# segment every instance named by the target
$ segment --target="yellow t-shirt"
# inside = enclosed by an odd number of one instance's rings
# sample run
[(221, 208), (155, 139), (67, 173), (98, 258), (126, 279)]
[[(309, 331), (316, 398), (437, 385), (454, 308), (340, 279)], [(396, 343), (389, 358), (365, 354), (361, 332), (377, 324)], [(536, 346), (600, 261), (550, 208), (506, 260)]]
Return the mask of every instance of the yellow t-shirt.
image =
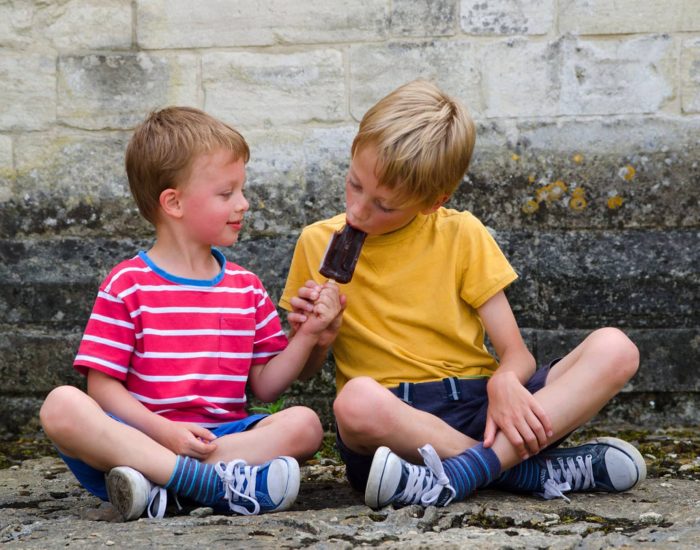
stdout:
[[(403, 382), (425, 382), (451, 377), (490, 376), (499, 364), (484, 346), (484, 330), (476, 309), (515, 280), (517, 276), (495, 241), (479, 220), (470, 213), (441, 208), (428, 216), (419, 214), (409, 225), (390, 234), (366, 237), (352, 281), (340, 289), (348, 297), (341, 330), (333, 345), (336, 368), (336, 385), (339, 392), (347, 380), (359, 376), (369, 376), (388, 388)], [(318, 269), (331, 235), (345, 225), (345, 214), (306, 226), (298, 239), (280, 306), (291, 311), (290, 300), (309, 279), (325, 282)]]

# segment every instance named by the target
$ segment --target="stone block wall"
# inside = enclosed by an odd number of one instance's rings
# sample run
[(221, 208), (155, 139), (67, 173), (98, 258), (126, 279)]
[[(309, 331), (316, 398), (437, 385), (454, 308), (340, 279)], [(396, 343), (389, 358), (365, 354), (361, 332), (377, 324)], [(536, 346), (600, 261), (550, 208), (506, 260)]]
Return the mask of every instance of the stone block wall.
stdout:
[[(360, 118), (370, 105), (400, 84), (417, 77), (430, 78), (467, 104), (479, 126), (474, 164), (449, 206), (471, 210), (489, 226), (522, 277), (508, 292), (526, 339), (541, 362), (568, 350), (595, 326), (616, 325), (628, 332), (643, 352), (640, 373), (603, 415), (614, 421), (697, 423), (700, 386), (696, 365), (700, 362), (700, 165), (700, 3), (696, 0), (349, 0), (338, 1), (244, 0), (17, 0), (0, 3), (0, 376), (0, 435), (9, 436), (36, 425), (36, 412), (45, 394), (58, 383), (83, 384), (70, 365), (100, 280), (115, 262), (150, 244), (151, 230), (138, 216), (126, 186), (122, 155), (131, 129), (149, 110), (171, 104), (198, 106), (239, 128), (249, 140), (248, 191), (251, 207), (243, 241), (225, 253), (259, 274), (274, 297), (279, 296), (296, 236), (305, 224), (341, 211), (350, 144)], [(309, 385), (294, 385), (289, 400), (311, 404), (330, 422), (331, 367)]]

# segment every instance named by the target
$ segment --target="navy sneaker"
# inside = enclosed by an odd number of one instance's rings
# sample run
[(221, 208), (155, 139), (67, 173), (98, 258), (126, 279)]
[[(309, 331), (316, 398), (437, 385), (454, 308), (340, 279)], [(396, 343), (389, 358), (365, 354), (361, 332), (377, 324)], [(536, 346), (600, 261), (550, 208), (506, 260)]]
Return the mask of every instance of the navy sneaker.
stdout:
[(110, 470), (105, 480), (108, 497), (110, 502), (119, 512), (125, 521), (130, 521), (141, 517), (146, 510), (149, 518), (164, 518), (167, 502), (167, 491), (163, 488), (152, 483), (143, 476), (138, 470), (125, 466), (120, 466)]
[(365, 491), (365, 504), (374, 509), (378, 509), (391, 504), (397, 507), (406, 506), (412, 504), (445, 506), (454, 499), (455, 491), (444, 472), (441, 460), (431, 445), (428, 444), (418, 450), (424, 458), (425, 466), (413, 464), (401, 458), (386, 447), (378, 448), (374, 456)]
[(646, 478), (646, 465), (639, 451), (632, 445), (620, 439), (611, 437), (602, 437), (587, 442), (580, 446), (568, 448), (560, 448), (544, 452), (532, 458), (541, 466), (540, 478), (542, 485), (542, 492), (537, 494), (547, 499), (558, 498), (569, 500), (563, 493), (567, 491), (578, 492), (623, 492), (634, 488)]
[(249, 515), (254, 515), (264, 513), (282, 511), (289, 509), (297, 498), (300, 482), (300, 472), (298, 463), (294, 458), (282, 456), (260, 465), (249, 465), (243, 460), (235, 460), (228, 463), (220, 462), (215, 465), (215, 469), (222, 481), (224, 490), (223, 501), (215, 507), (216, 511)]

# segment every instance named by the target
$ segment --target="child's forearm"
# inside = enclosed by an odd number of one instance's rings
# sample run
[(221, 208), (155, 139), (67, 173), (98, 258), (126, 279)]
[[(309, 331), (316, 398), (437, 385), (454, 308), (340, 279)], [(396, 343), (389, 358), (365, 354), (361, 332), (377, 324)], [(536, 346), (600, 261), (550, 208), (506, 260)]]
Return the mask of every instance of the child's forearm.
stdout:
[(310, 365), (314, 356), (314, 351), (317, 346), (318, 336), (307, 334), (303, 332), (297, 332), (291, 339), (288, 346), (266, 364), (253, 367), (249, 374), (249, 382), (252, 390), (256, 397), (266, 402), (272, 402), (283, 392), (287, 390), (293, 381), (301, 377), (303, 373), (309, 372), (314, 365)]
[(149, 410), (131, 395), (120, 381), (98, 371), (91, 370), (88, 374), (88, 393), (99, 405), (105, 411), (113, 414), (126, 423), (136, 428), (157, 440), (156, 434), (165, 419)]

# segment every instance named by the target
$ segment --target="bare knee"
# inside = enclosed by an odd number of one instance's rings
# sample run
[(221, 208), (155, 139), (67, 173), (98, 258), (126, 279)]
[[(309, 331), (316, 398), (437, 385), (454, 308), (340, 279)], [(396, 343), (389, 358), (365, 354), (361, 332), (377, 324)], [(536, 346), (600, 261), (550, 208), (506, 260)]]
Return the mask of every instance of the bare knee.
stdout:
[(620, 387), (624, 386), (636, 373), (638, 369), (640, 360), (639, 351), (637, 347), (624, 332), (616, 328), (607, 327), (598, 330), (591, 334), (591, 338), (596, 342), (597, 346), (605, 356), (606, 375), (608, 379)]
[(70, 386), (59, 386), (51, 391), (47, 396), (41, 408), (39, 413), (41, 425), (49, 438), (54, 441), (61, 441), (70, 437), (75, 431), (80, 429), (79, 422), (75, 422), (77, 417), (76, 412), (80, 403), (83, 403), (87, 395), (77, 388)]
[(389, 424), (387, 418), (390, 408), (393, 395), (385, 388), (369, 377), (358, 377), (347, 382), (337, 397), (334, 403), (334, 414), (339, 427), (344, 437), (359, 437), (363, 439), (381, 438)]
[(293, 456), (305, 459), (309, 458), (320, 448), (323, 438), (323, 428), (317, 414), (309, 408), (301, 406), (293, 406), (277, 414), (284, 415), (284, 430), (290, 451)]

